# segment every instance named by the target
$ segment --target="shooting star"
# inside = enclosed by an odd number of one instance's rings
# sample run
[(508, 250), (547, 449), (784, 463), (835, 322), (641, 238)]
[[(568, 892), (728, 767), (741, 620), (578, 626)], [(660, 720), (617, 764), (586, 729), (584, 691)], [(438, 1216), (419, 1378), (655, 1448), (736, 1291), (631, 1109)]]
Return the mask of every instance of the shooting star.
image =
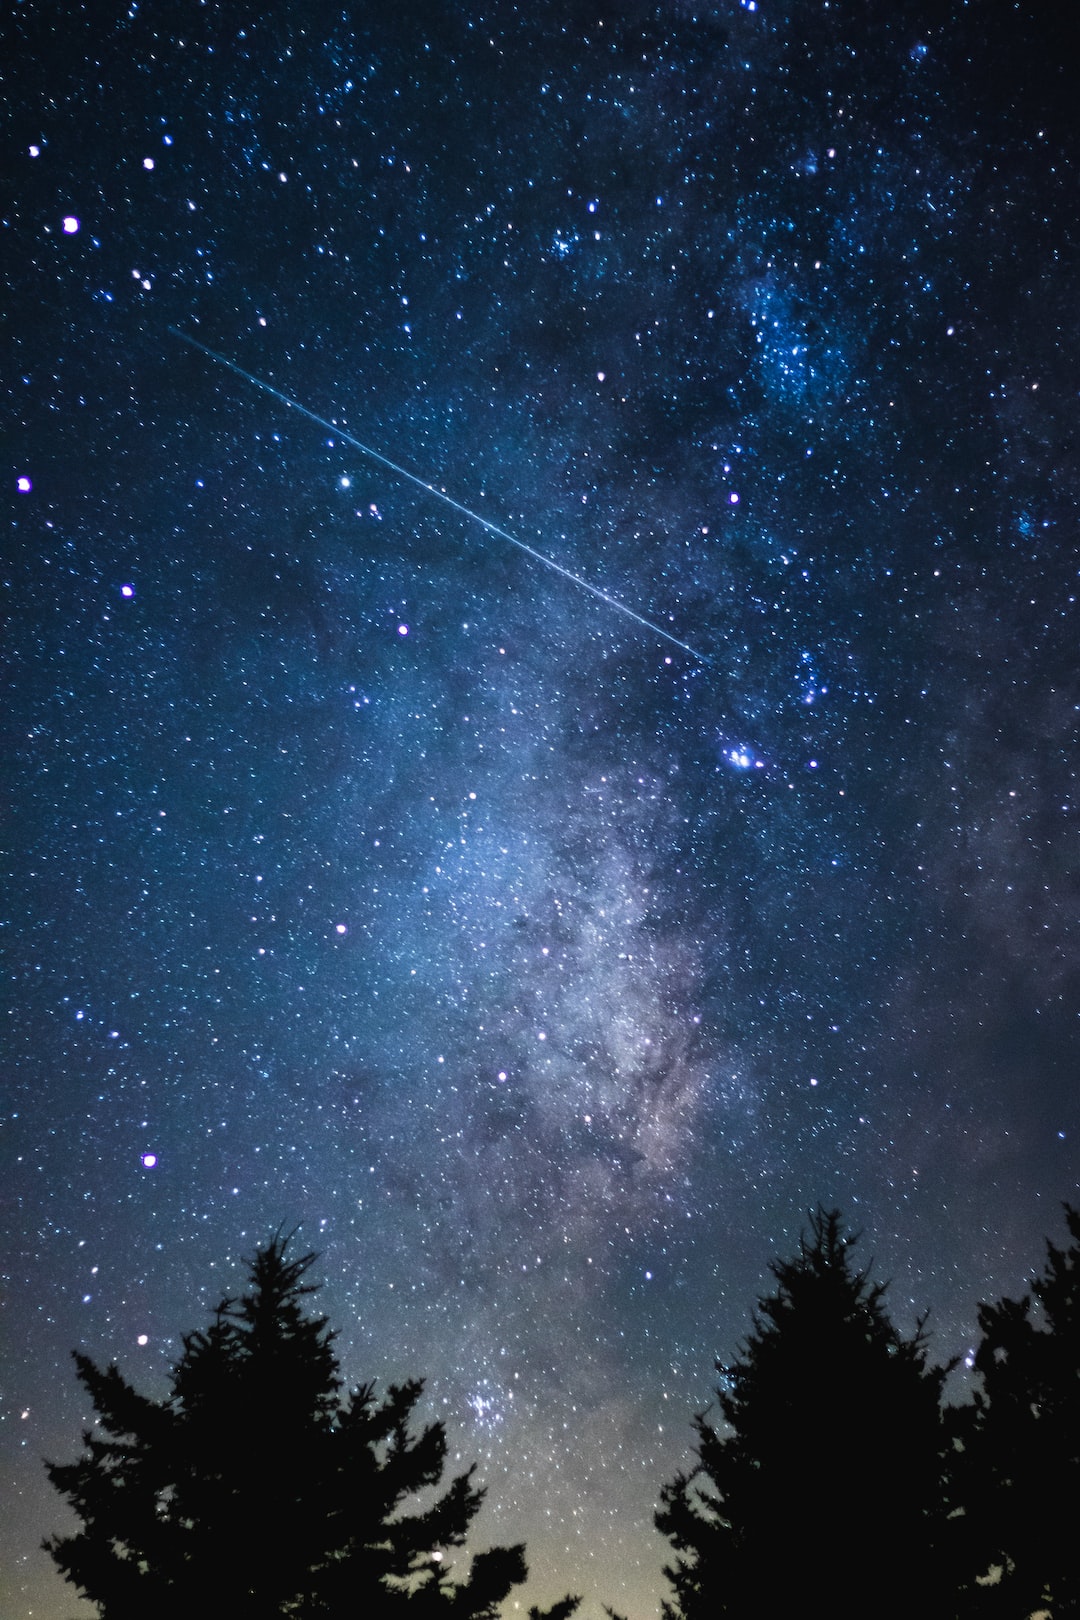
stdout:
[(170, 334), (321, 427), (329, 431), (393, 473), (439, 500), (462, 516), (480, 525), (486, 532), (503, 540), (657, 636), (677, 647), (700, 664), (709, 665), (712, 660), (637, 611), (565, 567), (557, 561), (474, 511), (332, 422), (190, 335), (170, 325), (167, 329)]

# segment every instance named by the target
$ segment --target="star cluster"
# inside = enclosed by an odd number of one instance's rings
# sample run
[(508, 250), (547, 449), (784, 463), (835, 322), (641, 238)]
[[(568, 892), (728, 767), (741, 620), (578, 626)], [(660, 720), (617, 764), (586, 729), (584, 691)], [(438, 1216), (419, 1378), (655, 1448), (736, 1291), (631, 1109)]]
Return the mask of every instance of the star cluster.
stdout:
[(791, 1248), (809, 1205), (837, 1202), (867, 1233), (902, 1324), (930, 1305), (942, 1356), (967, 1348), (979, 1296), (1016, 1286), (1077, 1180), (1077, 560), (1075, 119), (1058, 7), (870, 7), (829, 0), (431, 6), (24, 3), (6, 9), (5, 364), (8, 837), (4, 1271), (8, 1353), (0, 1441), (13, 1509), (2, 1528), (2, 1608), (16, 1620), (74, 1609), (37, 1542), (61, 1521), (39, 1459), (71, 1455), (85, 1417), (66, 1354), (77, 1345), (158, 1393), (180, 1343), (282, 1221), (320, 1252), (324, 1297), (350, 1378), (425, 1376), (429, 1405), (490, 1488), (481, 1535), (528, 1540), (534, 1602), (576, 1589), (639, 1620), (656, 1610), (665, 1549), (650, 1525), (660, 1483), (683, 1464), (716, 1357), (736, 1347), (770, 1255)]

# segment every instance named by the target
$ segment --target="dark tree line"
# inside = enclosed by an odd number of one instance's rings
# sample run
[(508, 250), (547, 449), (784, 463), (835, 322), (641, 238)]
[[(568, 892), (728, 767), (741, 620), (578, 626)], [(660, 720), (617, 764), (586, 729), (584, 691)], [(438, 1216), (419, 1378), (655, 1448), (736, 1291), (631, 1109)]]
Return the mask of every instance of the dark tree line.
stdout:
[[(942, 1397), (950, 1367), (931, 1362), (923, 1323), (905, 1338), (888, 1318), (883, 1287), (853, 1263), (854, 1242), (836, 1211), (817, 1211), (793, 1258), (773, 1263), (774, 1291), (759, 1300), (751, 1331), (734, 1362), (720, 1365), (715, 1408), (694, 1418), (696, 1466), (662, 1488), (657, 1524), (672, 1546), (665, 1620), (809, 1616), (997, 1620), (1080, 1615), (1080, 1212), (1066, 1209), (1070, 1247), (1048, 1246), (1047, 1266), (1024, 1298), (980, 1306), (974, 1401), (950, 1407)], [(44, 1544), (62, 1572), (107, 1620), (189, 1620), (196, 1614), (240, 1620), (492, 1620), (527, 1573), (523, 1546), (477, 1552), (462, 1576), (455, 1566), (483, 1497), (471, 1469), (444, 1483), (447, 1443), (443, 1424), (414, 1429), (420, 1382), (344, 1390), (327, 1320), (306, 1310), (311, 1254), (292, 1259), (278, 1236), (251, 1263), (249, 1293), (221, 1304), (207, 1330), (187, 1335), (164, 1401), (142, 1397), (117, 1371), (76, 1354), (77, 1371), (98, 1416), (76, 1463), (47, 1465), (50, 1478), (74, 1509), (80, 1528)], [(530, 1620), (569, 1620), (579, 1601), (569, 1597)]]
[(1080, 1210), (1065, 1207), (1070, 1244), (1063, 1250), (1048, 1242), (1046, 1265), (1024, 1298), (980, 1305), (978, 1315), (981, 1338), (974, 1362), (981, 1382), (972, 1407), (955, 1413), (962, 1447), (958, 1497), (965, 1509), (971, 1539), (967, 1549), (967, 1567), (1001, 1569), (1002, 1580), (981, 1590), (980, 1601), (967, 1612), (996, 1619), (1047, 1610), (1054, 1616), (1080, 1615)]
[(773, 1263), (776, 1291), (760, 1299), (749, 1336), (733, 1364), (718, 1364), (717, 1411), (696, 1416), (696, 1466), (663, 1488), (657, 1522), (676, 1554), (665, 1571), (674, 1595), (664, 1606), (665, 1620), (821, 1614), (894, 1620), (1022, 1620), (1080, 1615), (1080, 1212), (1065, 1209), (1072, 1246), (1063, 1251), (1049, 1244), (1046, 1268), (1024, 1298), (979, 1306), (980, 1342), (974, 1362), (981, 1384), (970, 1404), (944, 1405), (943, 1386), (951, 1367), (931, 1364), (923, 1322), (906, 1338), (890, 1323), (882, 1287), (853, 1265), (852, 1243), (836, 1211), (815, 1214), (794, 1258)]
[[(289, 1257), (287, 1240), (277, 1238), (254, 1256), (250, 1293), (221, 1303), (208, 1330), (187, 1335), (165, 1401), (143, 1398), (112, 1365), (105, 1370), (76, 1353), (77, 1372), (97, 1411), (97, 1430), (84, 1434), (84, 1455), (73, 1464), (47, 1464), (49, 1476), (82, 1521), (76, 1534), (52, 1538), (44, 1544), (65, 1577), (96, 1605), (103, 1620), (226, 1620), (334, 1620), (347, 1615), (373, 1620), (493, 1620), (504, 1598), (527, 1577), (524, 1547), (494, 1547), (474, 1555), (466, 1580), (452, 1579), (453, 1551), (463, 1546), (483, 1497), (470, 1469), (442, 1485), (448, 1442), (439, 1422), (414, 1432), (411, 1421), (423, 1387), (417, 1380), (391, 1386), (380, 1400), (369, 1383), (345, 1395), (326, 1319), (304, 1311), (305, 1277), (315, 1256)], [(566, 1620), (578, 1603), (568, 1598), (547, 1616), (531, 1610), (532, 1620)]]

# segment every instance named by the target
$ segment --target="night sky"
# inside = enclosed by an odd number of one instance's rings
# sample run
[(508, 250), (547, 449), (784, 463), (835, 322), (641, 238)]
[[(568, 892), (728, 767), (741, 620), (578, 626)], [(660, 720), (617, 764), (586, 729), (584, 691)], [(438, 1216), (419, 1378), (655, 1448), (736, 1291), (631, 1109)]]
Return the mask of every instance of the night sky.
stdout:
[[(0, 1614), (58, 1620), (80, 1608), (37, 1543), (68, 1523), (40, 1460), (73, 1458), (88, 1411), (68, 1355), (77, 1345), (158, 1396), (181, 1345), (281, 1222), (313, 1249), (349, 1380), (426, 1377), (426, 1406), (490, 1489), (473, 1541), (527, 1540), (533, 1602), (575, 1590), (642, 1620), (656, 1612), (666, 1546), (651, 1527), (660, 1485), (689, 1459), (690, 1419), (748, 1327), (752, 1301), (818, 1201), (846, 1211), (904, 1329), (926, 1308), (941, 1359), (971, 1349), (977, 1299), (1020, 1290), (1078, 1185), (1078, 909), (1080, 122), (1067, 6), (847, 0), (475, 4), (6, 0), (2, 25), (5, 926)], [(357, 440), (451, 498), (452, 506), (360, 450)]]

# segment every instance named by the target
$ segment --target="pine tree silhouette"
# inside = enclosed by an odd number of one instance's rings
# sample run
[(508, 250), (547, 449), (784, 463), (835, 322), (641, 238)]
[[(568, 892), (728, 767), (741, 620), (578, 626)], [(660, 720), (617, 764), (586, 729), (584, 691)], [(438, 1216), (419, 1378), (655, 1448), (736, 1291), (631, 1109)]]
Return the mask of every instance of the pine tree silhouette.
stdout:
[(777, 1291), (759, 1300), (752, 1331), (735, 1363), (722, 1365), (717, 1401), (726, 1426), (714, 1428), (706, 1412), (695, 1417), (697, 1467), (663, 1488), (656, 1526), (671, 1540), (677, 1558), (665, 1569), (675, 1595), (664, 1607), (665, 1620), (712, 1620), (724, 1616), (826, 1614), (834, 1617), (953, 1616), (942, 1542), (945, 1516), (941, 1482), (946, 1437), (939, 1402), (947, 1369), (928, 1366), (922, 1323), (908, 1340), (893, 1327), (883, 1304), (884, 1287), (854, 1268), (838, 1211), (816, 1212), (794, 1258), (772, 1264)]
[(85, 1454), (73, 1464), (47, 1464), (49, 1477), (82, 1522), (75, 1535), (51, 1537), (44, 1545), (66, 1578), (96, 1605), (103, 1620), (191, 1620), (200, 1615), (242, 1620), (337, 1620), (338, 1616), (392, 1617), (406, 1614), (416, 1620), (492, 1620), (505, 1596), (527, 1576), (523, 1547), (496, 1547), (474, 1556), (467, 1580), (453, 1581), (448, 1553), (462, 1545), (483, 1497), (469, 1469), (428, 1501), (442, 1480), (447, 1450), (445, 1430), (436, 1422), (413, 1434), (410, 1423), (423, 1386), (418, 1380), (392, 1385), (380, 1400), (369, 1383), (345, 1397), (327, 1318), (307, 1314), (303, 1304), (313, 1255), (289, 1258), (288, 1239), (277, 1235), (250, 1265), (251, 1291), (220, 1305), (209, 1328), (186, 1336), (166, 1400), (142, 1397), (118, 1372), (75, 1353), (76, 1369), (97, 1413), (96, 1429), (84, 1435)]
[(1039, 1610), (1055, 1617), (1080, 1615), (1080, 1535), (1077, 1528), (1077, 1504), (1080, 1499), (1080, 1210), (1064, 1207), (1071, 1244), (1063, 1250), (1048, 1242), (1046, 1267), (1023, 1298), (979, 1305), (980, 1341), (974, 1362), (982, 1383), (963, 1431), (964, 1511), (971, 1534), (974, 1573), (990, 1581), (970, 1587), (971, 1614), (1023, 1619)]

